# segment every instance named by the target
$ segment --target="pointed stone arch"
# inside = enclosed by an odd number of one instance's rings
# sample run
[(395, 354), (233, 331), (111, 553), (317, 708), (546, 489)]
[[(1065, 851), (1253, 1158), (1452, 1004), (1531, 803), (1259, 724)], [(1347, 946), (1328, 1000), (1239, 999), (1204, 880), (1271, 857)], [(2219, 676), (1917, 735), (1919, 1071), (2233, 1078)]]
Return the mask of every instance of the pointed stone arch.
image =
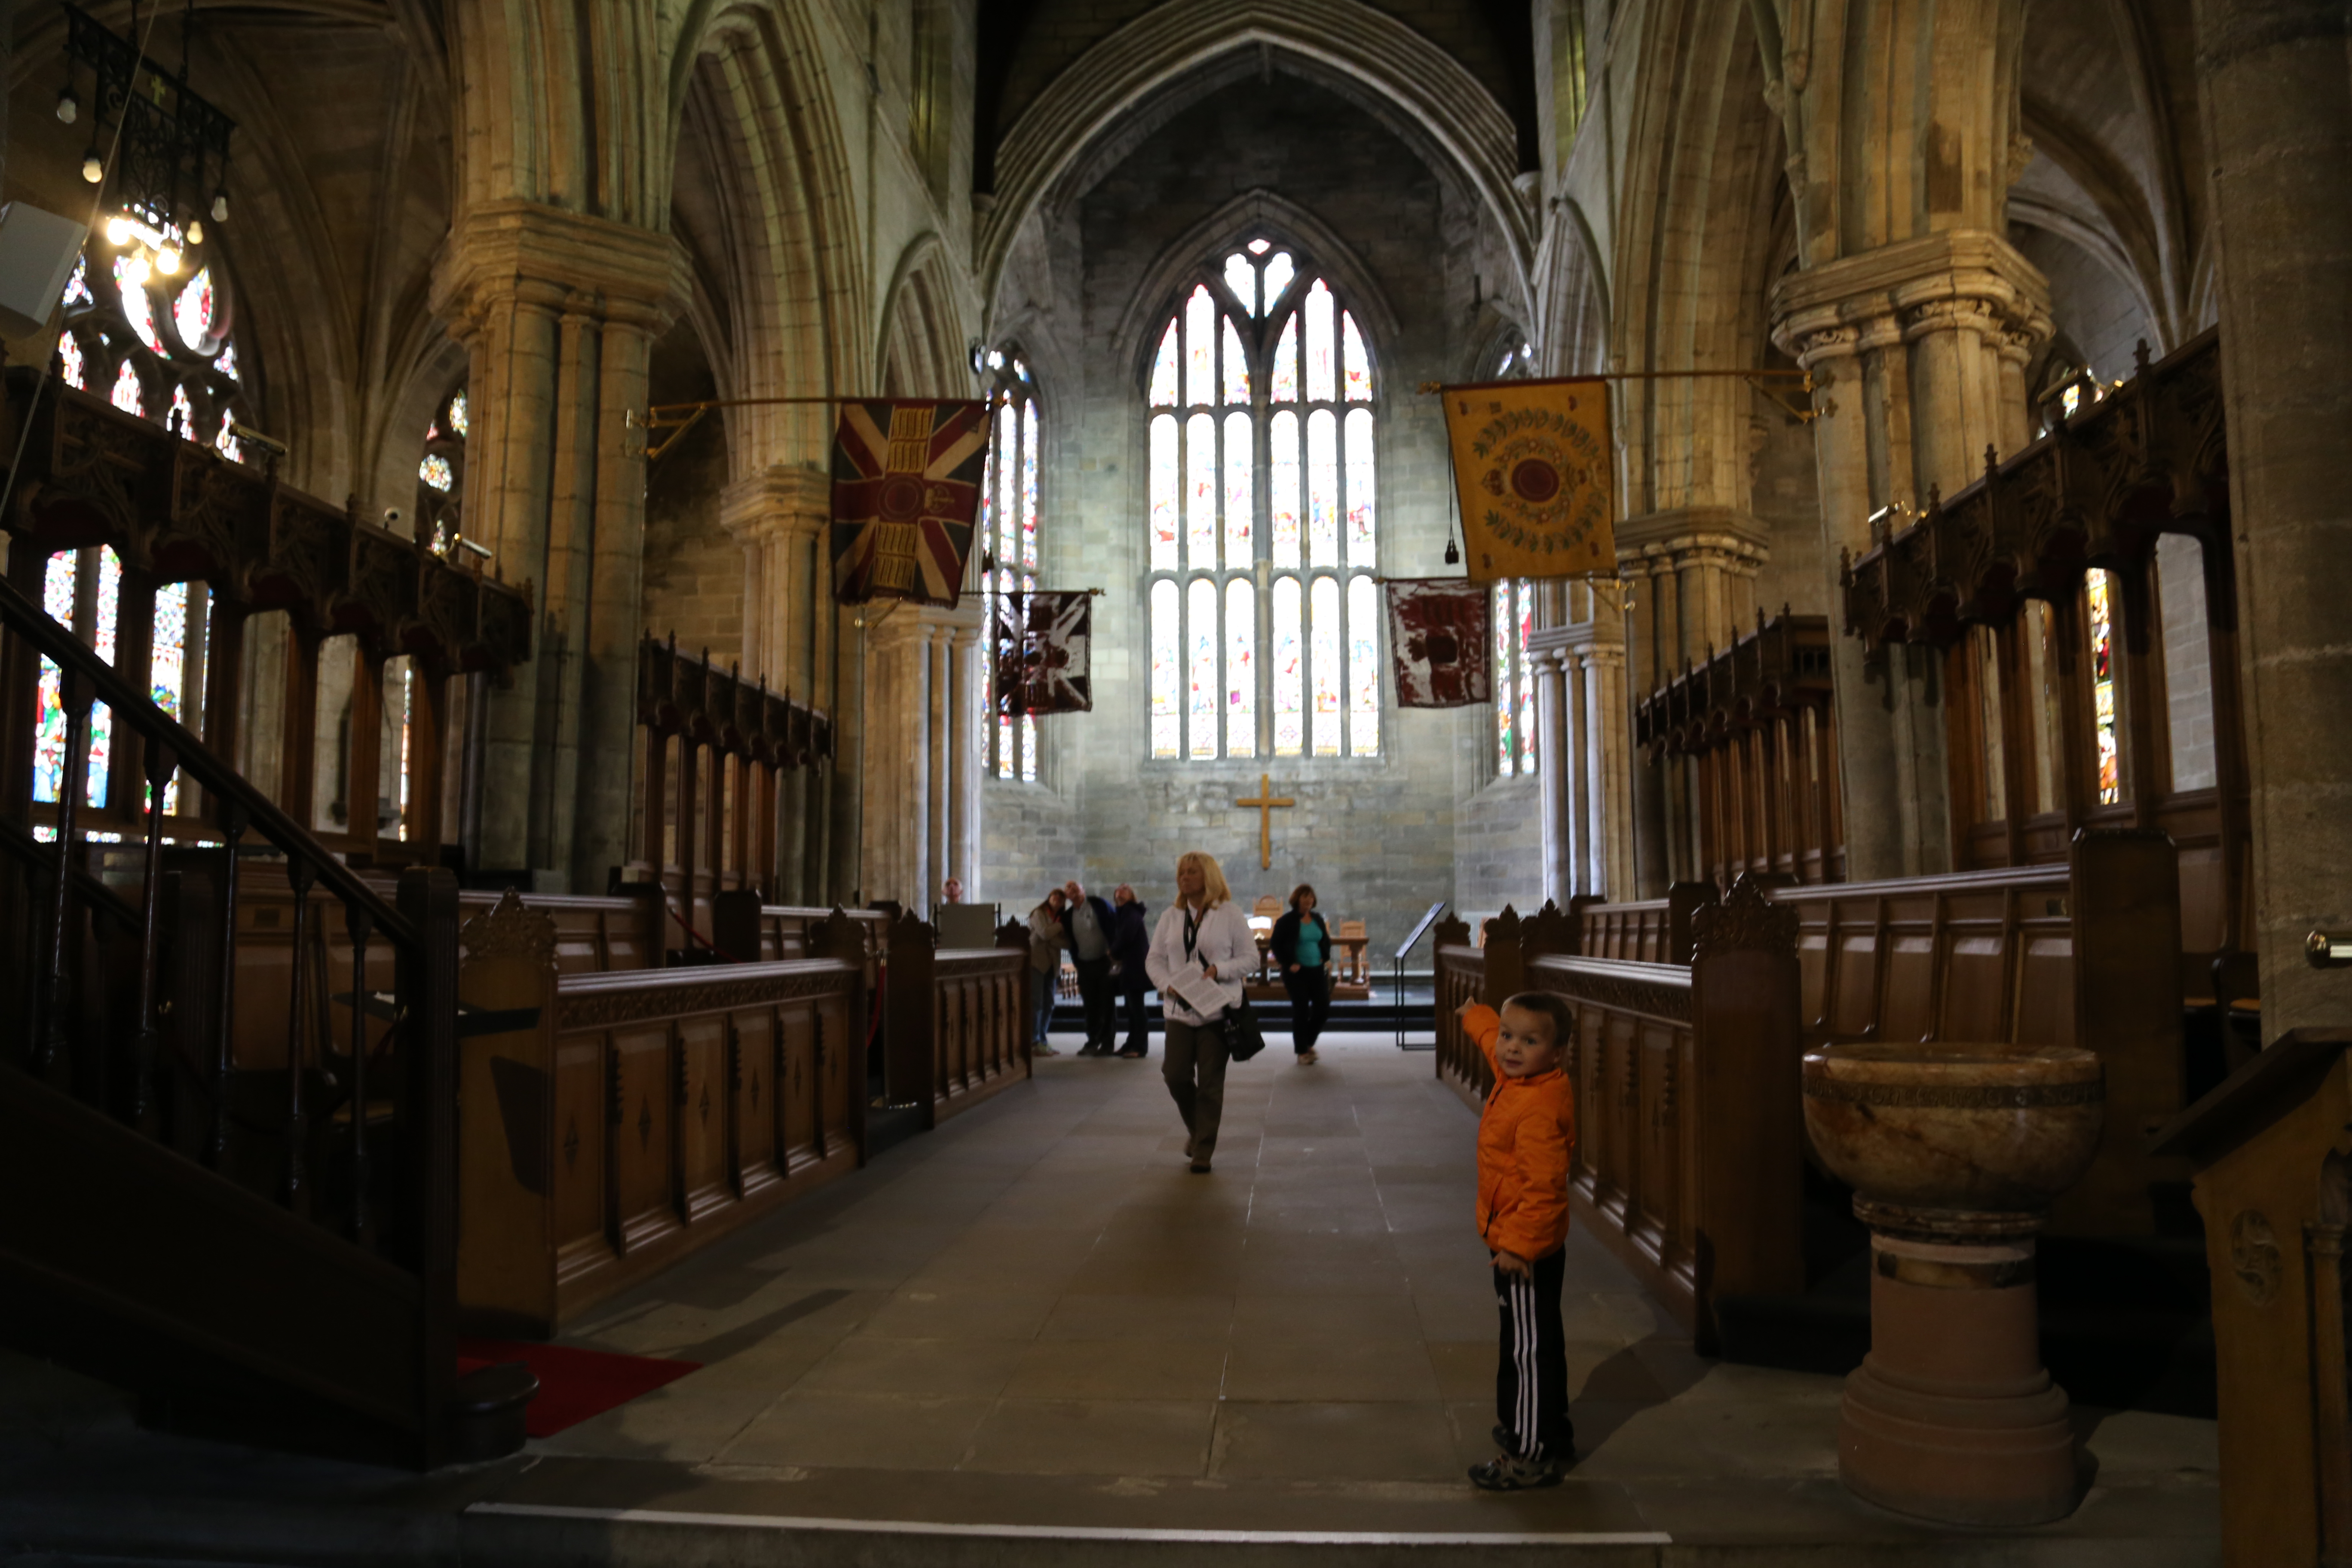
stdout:
[(969, 395), (972, 376), (970, 342), (946, 247), (936, 232), (925, 232), (910, 243), (901, 257), (884, 300), (882, 334), (875, 358), (883, 391), (893, 395), (941, 397)]
[(992, 300), (1014, 237), (1028, 216), (1089, 146), (1162, 88), (1229, 54), (1258, 47), (1292, 55), (1359, 83), (1401, 109), (1437, 147), (1486, 206), (1503, 237), (1516, 272), (1513, 285), (1524, 292), (1535, 241), (1534, 218), (1518, 189), (1517, 135), (1509, 115), (1459, 62), (1407, 26), (1360, 0), (1186, 0), (1186, 4), (1158, 6), (1097, 43), (1056, 77), (1007, 132), (997, 153), (995, 199), (983, 216), (974, 252), (982, 296)]

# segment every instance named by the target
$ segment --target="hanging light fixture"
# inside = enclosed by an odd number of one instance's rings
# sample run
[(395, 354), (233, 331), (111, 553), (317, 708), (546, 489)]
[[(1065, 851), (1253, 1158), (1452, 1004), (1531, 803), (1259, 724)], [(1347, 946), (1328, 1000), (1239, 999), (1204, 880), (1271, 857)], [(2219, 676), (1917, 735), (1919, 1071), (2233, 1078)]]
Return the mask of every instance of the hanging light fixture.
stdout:
[(94, 142), (87, 151), (81, 167), (82, 176), (86, 182), (95, 185), (101, 183), (105, 175), (104, 163), (99, 146)]
[[(81, 169), (85, 181), (110, 190), (117, 213), (104, 230), (110, 244), (130, 253), (139, 272), (172, 277), (182, 272), (188, 247), (205, 242), (200, 204), (210, 190), (209, 216), (215, 226), (227, 221), (226, 174), (234, 122), (190, 87), (189, 47), (196, 19), (193, 0), (187, 5), (178, 69), (172, 70), (105, 26), (72, 0), (65, 0), (68, 71), (86, 68), (94, 78), (92, 143)], [(57, 103), (58, 119), (70, 124), (79, 118), (81, 105), (70, 77)], [(121, 153), (110, 166), (100, 150), (110, 129)]]
[(56, 115), (60, 122), (70, 125), (77, 121), (80, 110), (80, 102), (72, 86), (69, 82), (60, 89), (56, 105)]

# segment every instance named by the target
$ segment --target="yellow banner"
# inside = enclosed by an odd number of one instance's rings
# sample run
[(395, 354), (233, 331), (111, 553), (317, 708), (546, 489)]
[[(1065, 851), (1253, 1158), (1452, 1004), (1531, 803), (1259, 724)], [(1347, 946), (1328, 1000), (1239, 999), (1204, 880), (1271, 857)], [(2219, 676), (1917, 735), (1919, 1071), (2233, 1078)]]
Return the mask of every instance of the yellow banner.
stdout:
[(1471, 581), (1559, 577), (1615, 572), (1613, 466), (1611, 455), (1608, 389), (1603, 380), (1580, 378), (1444, 387), (1445, 410)]

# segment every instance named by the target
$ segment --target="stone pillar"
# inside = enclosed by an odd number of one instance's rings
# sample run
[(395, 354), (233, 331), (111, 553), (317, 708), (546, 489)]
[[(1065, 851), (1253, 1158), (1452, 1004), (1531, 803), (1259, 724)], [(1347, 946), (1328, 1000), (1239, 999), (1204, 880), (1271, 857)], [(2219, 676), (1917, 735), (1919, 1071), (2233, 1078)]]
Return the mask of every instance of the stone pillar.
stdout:
[[(1627, 653), (1622, 644), (1597, 639), (1583, 658), (1588, 777), (1603, 780), (1624, 778), (1634, 763), (1625, 677)], [(1622, 901), (1635, 896), (1633, 803), (1622, 789), (1594, 788), (1587, 793), (1587, 842), (1591, 847), (1591, 878), (1583, 890)], [(1606, 625), (1596, 618), (1596, 631)]]
[(979, 898), (980, 841), (982, 829), (979, 748), (987, 719), (981, 679), (982, 630), (976, 604), (971, 600), (958, 614), (969, 620), (954, 628), (951, 644), (951, 699), (947, 742), (950, 767), (948, 873), (963, 881), (968, 900)]
[[(1832, 626), (1842, 630), (1842, 563), (1872, 548), (1871, 515), (1886, 507), (1916, 510), (1936, 491), (1952, 492), (1981, 475), (1987, 447), (2004, 455), (2023, 438), (2022, 363), (2052, 329), (2043, 279), (2005, 239), (1988, 232), (1954, 228), (1824, 262), (1783, 279), (1773, 297), (1774, 340), (1814, 376), (1814, 434)], [(1862, 880), (1948, 870), (1951, 858), (1944, 712), (1936, 660), (1894, 653), (1866, 665), (1859, 641), (1841, 635), (1832, 648), (1850, 879)]]
[(527, 202), (505, 199), (471, 207), (447, 239), (434, 277), (432, 307), (469, 351), (472, 419), (466, 510), (471, 534), (494, 551), (494, 573), (534, 585), (533, 660), (490, 697), (485, 746), (478, 859), (491, 868), (530, 868), (551, 886), (602, 892), (605, 869), (625, 858), (643, 545), (643, 459), (625, 438), (624, 415), (645, 403), (648, 348), (688, 291), (683, 255), (667, 235)]
[(2295, 1026), (2340, 1025), (2352, 1003), (2352, 973), (2308, 968), (2301, 947), (2312, 928), (2352, 926), (2352, 825), (2340, 805), (2352, 774), (2352, 647), (2344, 636), (2344, 606), (2352, 590), (2352, 504), (2343, 481), (2342, 452), (2352, 413), (2352, 205), (2344, 200), (2344, 170), (2352, 164), (2352, 83), (2343, 9), (2294, 0), (2198, 0), (2194, 7), (2221, 280), (2221, 351), (2237, 556), (2247, 769), (2251, 785), (2254, 913), (2266, 1040)]
[(920, 606), (902, 602), (878, 616), (866, 605), (867, 686), (860, 707), (864, 737), (863, 800), (863, 878), (866, 900), (895, 900), (926, 917), (936, 889), (931, 855), (934, 796), (931, 787), (931, 724), (934, 629)]
[(1572, 852), (1561, 891), (1569, 897), (1594, 891), (1599, 882), (1595, 868), (1599, 846), (1591, 806), (1607, 791), (1593, 752), (1588, 687), (1592, 665), (1588, 651), (1563, 651), (1561, 689), (1566, 782), (1564, 806)]
[(1572, 889), (1576, 836), (1568, 807), (1568, 780), (1578, 772), (1578, 763), (1570, 743), (1562, 668), (1563, 660), (1572, 662), (1573, 657), (1549, 640), (1549, 628), (1530, 637), (1529, 657), (1535, 679), (1539, 800), (1541, 897), (1564, 905)]
[[(747, 565), (743, 667), (747, 674), (766, 679), (770, 689), (797, 701), (830, 710), (830, 646), (834, 629), (830, 586), (816, 580), (822, 538), (830, 515), (830, 480), (823, 471), (807, 466), (773, 465), (732, 482), (720, 492), (719, 521), (744, 547)], [(778, 899), (789, 904), (811, 905), (824, 902), (821, 859), (813, 847), (812, 816), (822, 810), (824, 769), (814, 763), (785, 772), (778, 780)]]
[[(1741, 511), (1720, 506), (1687, 506), (1631, 517), (1617, 528), (1620, 571), (1633, 570), (1637, 583), (1627, 637), (1639, 675), (1630, 700), (1635, 703), (1664, 688), (1687, 666), (1702, 663), (1752, 620), (1755, 578), (1768, 553), (1766, 524)], [(1611, 897), (1664, 897), (1668, 882), (1694, 875), (1690, 847), (1695, 804), (1688, 784), (1689, 771), (1673, 759), (1655, 766), (1631, 748), (1629, 734), (1625, 752), (1633, 783), (1640, 871), (1635, 889)]]

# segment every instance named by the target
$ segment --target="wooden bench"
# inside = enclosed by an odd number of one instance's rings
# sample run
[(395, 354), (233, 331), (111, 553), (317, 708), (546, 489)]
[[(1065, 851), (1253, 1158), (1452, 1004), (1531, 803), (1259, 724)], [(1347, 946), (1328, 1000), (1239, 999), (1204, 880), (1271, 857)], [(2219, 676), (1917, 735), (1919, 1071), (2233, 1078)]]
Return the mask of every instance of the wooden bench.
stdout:
[(848, 1173), (863, 1161), (866, 994), (864, 935), (848, 919), (820, 929), (812, 956), (773, 963), (565, 973), (559, 966), (557, 920), (510, 893), (461, 928), (460, 1001), (478, 1009), (531, 1013), (531, 1022), (461, 1043), (459, 1306), (479, 1331), (547, 1335), (599, 1300), (680, 1260), (775, 1205)]
[(1576, 1087), (1580, 1133), (1570, 1175), (1573, 1215), (1617, 1255), (1690, 1331), (1703, 1352), (1716, 1344), (1712, 1302), (1725, 1294), (1796, 1293), (1805, 1287), (1801, 1215), (1803, 1139), (1800, 1082), (1801, 1037), (1795, 921), (1743, 881), (1726, 906), (1698, 921), (1696, 959), (1691, 966), (1594, 959), (1575, 953), (1576, 921), (1551, 905), (1524, 922), (1509, 909), (1490, 923), (1485, 947), (1472, 946), (1466, 925), (1450, 917), (1437, 927), (1438, 1073), (1475, 1104), (1491, 1089), (1491, 1070), (1454, 1015), (1471, 999), (1495, 1005), (1522, 989), (1551, 991), (1574, 1004), (1577, 1026), (1565, 1068)]
[(993, 949), (940, 949), (934, 929), (916, 916), (903, 913), (888, 925), (883, 1028), (886, 1098), (891, 1105), (919, 1105), (927, 1130), (1031, 1076), (1029, 1044), (1029, 940), (1026, 926), (1015, 921), (999, 928)]

